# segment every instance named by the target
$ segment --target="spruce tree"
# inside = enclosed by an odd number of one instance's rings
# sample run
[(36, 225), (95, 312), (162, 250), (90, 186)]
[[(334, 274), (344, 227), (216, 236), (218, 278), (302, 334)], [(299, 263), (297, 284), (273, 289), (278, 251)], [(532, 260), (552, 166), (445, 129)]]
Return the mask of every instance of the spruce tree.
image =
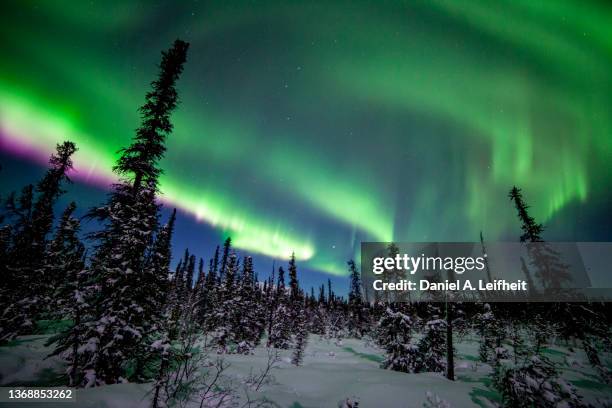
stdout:
[(224, 276), (224, 280), (219, 291), (219, 303), (215, 312), (218, 325), (215, 330), (214, 339), (217, 344), (219, 353), (224, 353), (232, 351), (229, 347), (236, 344), (236, 328), (239, 323), (240, 315), (240, 306), (236, 294), (236, 277), (238, 269), (238, 261), (235, 253), (230, 252), (227, 257)]
[[(138, 344), (138, 349), (135, 355), (136, 361), (134, 372), (131, 379), (139, 381), (144, 380), (151, 374), (145, 372), (146, 366), (157, 357), (156, 350), (152, 349), (152, 344), (159, 344), (160, 331), (163, 335), (167, 334), (167, 324), (175, 325), (178, 318), (175, 313), (174, 320), (168, 318), (166, 309), (169, 300), (170, 284), (169, 278), (172, 253), (172, 239), (176, 217), (176, 209), (174, 209), (167, 223), (160, 228), (153, 243), (149, 263), (146, 268), (146, 272), (149, 276), (150, 284), (144, 290), (148, 292), (143, 295), (150, 301), (142, 305), (143, 314), (149, 317), (147, 336)], [(173, 301), (179, 301), (174, 296)]]
[(148, 266), (151, 275), (155, 282), (152, 286), (152, 290), (158, 290), (151, 295), (156, 296), (155, 302), (145, 306), (153, 309), (149, 312), (153, 314), (156, 310), (159, 314), (167, 302), (167, 295), (169, 291), (169, 286), (170, 266), (172, 254), (172, 239), (176, 217), (176, 209), (174, 209), (168, 221), (160, 230), (157, 234), (151, 253), (150, 262)]
[(75, 144), (69, 141), (66, 141), (56, 146), (56, 154), (51, 156), (49, 163), (50, 167), (41, 181), (37, 185), (36, 190), (38, 194), (38, 198), (34, 205), (32, 213), (32, 238), (31, 247), (32, 255), (42, 256), (46, 248), (46, 240), (48, 235), (51, 230), (54, 218), (53, 212), (53, 208), (58, 199), (65, 191), (62, 187), (62, 183), (71, 182), (67, 174), (72, 168), (72, 156), (77, 150)]
[(480, 338), (479, 353), (479, 357), (482, 362), (495, 363), (497, 359), (505, 354), (501, 349), (503, 340), (505, 339), (505, 331), (502, 323), (494, 314), (491, 307), (487, 302), (483, 305), (484, 311), (475, 316), (475, 326)]
[(1, 264), (2, 272), (0, 299), (1, 312), (0, 319), (0, 343), (13, 339), (20, 333), (31, 331), (33, 327), (33, 322), (23, 311), (29, 303), (28, 294), (25, 289), (30, 287), (25, 285), (24, 276), (21, 272), (24, 266), (24, 260), (28, 255), (27, 237), (31, 235), (31, 217), (34, 186), (30, 184), (23, 188), (18, 199), (14, 193), (7, 198), (6, 205), (6, 212), (9, 218), (13, 221), (13, 225), (6, 229), (7, 239), (10, 239), (5, 255), (6, 263)]
[(227, 266), (228, 260), (229, 254), (230, 256), (231, 246), (231, 237), (228, 237), (225, 241), (223, 245), (223, 249), (222, 256), (220, 261), (219, 276), (219, 281), (222, 281), (224, 278), (225, 270)]
[(245, 257), (243, 263), (243, 269), (239, 285), (236, 302), (238, 307), (234, 329), (237, 345), (238, 343), (237, 351), (242, 354), (247, 354), (251, 352), (253, 348), (259, 344), (263, 331), (264, 319), (263, 310), (258, 301), (257, 290), (255, 289), (253, 263), (251, 257)]
[[(173, 320), (177, 320), (182, 313), (182, 309), (186, 303), (185, 294), (185, 277), (186, 263), (184, 263), (184, 259), (180, 259), (172, 276), (170, 283), (171, 289), (169, 297), (168, 307), (171, 311), (171, 316), (173, 316)], [(184, 258), (188, 258), (189, 254), (186, 248)]]
[(289, 275), (289, 304), (290, 314), (289, 319), (294, 322), (294, 329), (293, 334), (297, 335), (301, 331), (305, 330), (304, 327), (306, 324), (306, 319), (304, 307), (304, 296), (299, 286), (297, 274), (297, 267), (294, 253), (293, 252), (290, 258), (288, 267)]
[(114, 169), (120, 180), (114, 185), (106, 205), (92, 210), (90, 216), (98, 219), (103, 225), (103, 229), (91, 236), (98, 241), (91, 263), (91, 275), (97, 284), (95, 311), (86, 342), (91, 345), (86, 365), (88, 385), (109, 384), (116, 383), (125, 378), (125, 369), (131, 361), (140, 359), (139, 353), (155, 328), (155, 320), (145, 307), (156, 302), (155, 294), (164, 289), (159, 287), (158, 271), (150, 270), (150, 251), (158, 224), (159, 206), (156, 201), (160, 170), (159, 163), (165, 152), (165, 140), (172, 130), (170, 115), (177, 105), (178, 97), (175, 84), (183, 69), (188, 44), (180, 40), (176, 40), (173, 47), (163, 53), (158, 78), (152, 82), (152, 90), (147, 93), (145, 103), (140, 110), (142, 122), (131, 145), (120, 151), (121, 155)]
[(328, 278), (327, 287), (328, 285), (328, 293), (327, 300), (328, 306), (333, 307), (333, 306), (335, 299), (335, 295), (332, 289), (331, 279)]
[(518, 215), (523, 233), (520, 238), (521, 242), (526, 242), (532, 244), (527, 247), (531, 260), (531, 264), (536, 268), (536, 275), (539, 279), (545, 291), (555, 291), (560, 289), (563, 282), (571, 281), (571, 277), (568, 271), (568, 266), (561, 261), (559, 252), (543, 241), (541, 234), (544, 229), (543, 225), (536, 222), (534, 218), (527, 212), (529, 207), (524, 201), (521, 190), (515, 186), (511, 190), (509, 194), (510, 199), (514, 202)]
[(268, 337), (266, 346), (269, 347), (271, 346), (271, 342), (270, 338), (272, 331), (274, 320), (274, 314), (276, 310), (277, 304), (276, 287), (274, 283), (275, 281), (275, 264), (273, 261), (272, 270), (268, 278), (264, 287), (264, 300), (266, 309), (265, 324), (265, 330), (267, 331)]
[(288, 297), (286, 291), (284, 277), (284, 269), (279, 266), (278, 273), (278, 279), (275, 291), (275, 299), (274, 303), (275, 307), (272, 315), (270, 332), (268, 334), (268, 345), (275, 348), (286, 349), (290, 348), (291, 342), (291, 336), (293, 324), (291, 321), (291, 311)]
[(293, 252), (290, 258), (288, 270), (289, 274), (290, 300), (293, 302), (298, 301), (300, 297), (299, 283), (297, 277), (297, 269), (295, 255)]
[(421, 360), (416, 346), (411, 344), (413, 324), (411, 317), (399, 311), (395, 312), (388, 306), (376, 327), (376, 338), (377, 342), (385, 351), (386, 357), (382, 364), (382, 368), (408, 373), (414, 372), (418, 370), (421, 364)]
[(194, 287), (195, 269), (196, 258), (194, 254), (190, 255), (187, 263), (187, 267), (185, 273), (185, 290), (187, 299), (191, 298), (193, 291)]
[(212, 331), (217, 326), (217, 322), (215, 310), (218, 308), (219, 300), (219, 289), (217, 273), (218, 272), (219, 254), (219, 246), (217, 246), (214, 255), (211, 259), (209, 265), (209, 271), (205, 278), (204, 289), (205, 296), (201, 313), (204, 312), (204, 315), (199, 318), (204, 322), (204, 331)]
[(319, 304), (323, 304), (326, 303), (325, 294), (325, 285), (322, 284), (319, 289), (319, 293), (318, 300), (317, 300)]
[(307, 342), (308, 333), (302, 326), (296, 335), (294, 350), (292, 356), (291, 363), (296, 366), (302, 365), (305, 353)]
[(80, 228), (80, 221), (72, 216), (76, 206), (73, 201), (66, 209), (63, 214), (55, 236), (49, 247), (46, 269), (50, 275), (55, 288), (53, 297), (56, 301), (55, 310), (55, 316), (64, 319), (70, 319), (74, 324), (55, 338), (57, 345), (53, 353), (55, 355), (60, 354), (69, 362), (67, 372), (70, 386), (77, 386), (82, 380), (84, 374), (80, 372), (81, 360), (79, 350), (85, 328), (82, 323), (84, 315), (87, 309), (87, 298), (86, 291), (83, 286), (84, 246), (79, 240), (78, 235)]
[(543, 232), (544, 228), (542, 224), (537, 223), (533, 217), (529, 215), (528, 210), (529, 206), (524, 202), (521, 189), (514, 186), (509, 193), (510, 200), (513, 201), (518, 213), (518, 217), (521, 222), (521, 228), (523, 232), (520, 238), (520, 242), (542, 242), (541, 233)]
[(198, 277), (194, 289), (194, 293), (195, 317), (199, 325), (203, 326), (205, 322), (206, 310), (207, 296), (206, 292), (205, 283), (206, 277), (204, 269), (204, 259), (200, 257), (198, 265)]
[(7, 203), (7, 212), (16, 220), (11, 231), (11, 244), (5, 254), (7, 263), (2, 266), (2, 274), (5, 281), (2, 286), (3, 299), (0, 305), (3, 311), (0, 321), (0, 342), (11, 339), (18, 335), (32, 332), (38, 319), (51, 308), (48, 282), (43, 276), (49, 235), (51, 231), (54, 218), (53, 208), (59, 197), (64, 193), (63, 184), (70, 181), (67, 174), (72, 168), (72, 156), (77, 149), (74, 143), (67, 141), (56, 146), (56, 153), (51, 155), (49, 162), (49, 168), (41, 180), (37, 183), (36, 188), (30, 185), (23, 190), (17, 205), (12, 196)]
[(420, 371), (431, 372), (438, 372), (443, 373), (447, 370), (445, 357), (446, 351), (446, 321), (441, 319), (434, 315), (432, 319), (426, 322), (424, 335), (418, 343), (418, 351), (421, 361)]
[(534, 406), (546, 408), (565, 407), (577, 408), (589, 406), (583, 402), (581, 397), (577, 393), (575, 387), (570, 383), (558, 377), (558, 373), (552, 362), (541, 356), (532, 356), (523, 366), (510, 368), (503, 366), (496, 371), (493, 385), (501, 393), (503, 407), (529, 408)]
[(288, 266), (290, 282), (290, 291), (289, 302), (290, 312), (288, 324), (293, 324), (292, 329), (294, 349), (292, 363), (297, 366), (302, 364), (308, 336), (307, 328), (308, 324), (305, 308), (304, 292), (300, 289), (297, 274), (297, 268), (295, 254), (292, 253)]
[(353, 260), (349, 260), (348, 262), (350, 277), (350, 288), (348, 298), (349, 315), (348, 326), (349, 332), (354, 336), (361, 338), (367, 330), (366, 309), (362, 299), (361, 286), (361, 280), (359, 272), (357, 269)]
[(47, 249), (44, 267), (45, 283), (47, 287), (45, 291), (48, 295), (46, 302), (50, 304), (52, 311), (51, 316), (61, 319), (72, 312), (72, 304), (75, 300), (74, 295), (76, 288), (76, 278), (81, 272), (84, 267), (83, 257), (84, 259), (85, 248), (78, 236), (80, 229), (80, 222), (73, 215), (77, 205), (72, 201), (63, 213), (55, 234)]

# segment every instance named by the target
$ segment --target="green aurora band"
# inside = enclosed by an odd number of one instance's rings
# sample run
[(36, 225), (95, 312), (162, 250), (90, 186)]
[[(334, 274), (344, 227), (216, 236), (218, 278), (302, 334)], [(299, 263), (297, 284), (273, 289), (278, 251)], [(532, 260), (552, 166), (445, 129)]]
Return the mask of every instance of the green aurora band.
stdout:
[(345, 260), (359, 250), (359, 241), (476, 240), (481, 229), (488, 239), (497, 239), (517, 227), (505, 194), (515, 184), (524, 188), (537, 219), (546, 223), (570, 204), (582, 204), (610, 184), (612, 141), (612, 8), (602, 3), (559, 1), (463, 2), (439, 1), (417, 2), (256, 3), (175, 4), (151, 6), (146, 2), (42, 2), (9, 2), (0, 6), (0, 32), (3, 37), (0, 84), (0, 149), (41, 162), (59, 141), (70, 139), (78, 144), (75, 178), (101, 187), (115, 180), (111, 170), (118, 148), (127, 144), (138, 122), (137, 112), (160, 52), (177, 36), (191, 42), (190, 57), (180, 86), (181, 103), (174, 117), (175, 129), (169, 140), (161, 188), (164, 201), (215, 227), (221, 235), (230, 234), (238, 248), (285, 259), (292, 251), (311, 268), (337, 275), (345, 275)]

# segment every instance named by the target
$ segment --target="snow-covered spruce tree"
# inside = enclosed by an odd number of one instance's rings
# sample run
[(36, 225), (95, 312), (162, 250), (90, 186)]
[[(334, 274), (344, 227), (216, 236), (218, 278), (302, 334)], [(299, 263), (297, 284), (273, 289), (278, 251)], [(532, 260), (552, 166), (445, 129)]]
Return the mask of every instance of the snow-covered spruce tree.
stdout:
[[(134, 372), (131, 378), (140, 381), (146, 379), (155, 374), (146, 370), (148, 365), (154, 360), (160, 357), (160, 347), (153, 347), (153, 345), (170, 345), (168, 325), (173, 325), (176, 330), (178, 317), (173, 320), (166, 309), (170, 299), (177, 301), (176, 297), (170, 296), (171, 283), (169, 279), (172, 248), (171, 244), (176, 216), (176, 209), (174, 209), (167, 223), (161, 227), (157, 234), (152, 247), (148, 268), (153, 281), (149, 287), (151, 291), (148, 295), (150, 302), (142, 305), (144, 314), (151, 317), (149, 322), (150, 330), (146, 339), (138, 344), (138, 349), (135, 354), (136, 358)], [(168, 343), (163, 343), (165, 338)], [(163, 352), (161, 358), (163, 359)]]
[(228, 237), (225, 241), (223, 245), (223, 250), (220, 262), (218, 281), (223, 283), (224, 278), (224, 274), (225, 274), (229, 257), (231, 250), (231, 237)]
[(299, 283), (297, 277), (297, 268), (295, 259), (295, 255), (293, 252), (289, 260), (289, 264), (288, 268), (289, 274), (290, 302), (296, 302), (302, 297), (300, 292)]
[(502, 406), (516, 408), (528, 408), (536, 406), (546, 408), (568, 407), (577, 408), (585, 406), (573, 385), (559, 377), (554, 365), (548, 360), (541, 356), (533, 355), (522, 367), (510, 368), (502, 366), (497, 369), (494, 378), (493, 384), (502, 396)]
[(549, 341), (548, 340), (556, 336), (557, 328), (557, 323), (548, 319), (540, 313), (536, 313), (532, 318), (530, 322), (530, 331), (532, 343), (535, 348), (535, 354), (540, 354), (545, 346)]
[(80, 370), (79, 347), (81, 342), (84, 329), (82, 322), (87, 305), (85, 291), (83, 286), (84, 248), (78, 237), (80, 226), (80, 221), (72, 216), (77, 204), (72, 202), (64, 212), (54, 237), (49, 246), (45, 267), (47, 273), (55, 284), (54, 298), (56, 302), (54, 317), (72, 320), (72, 326), (51, 340), (58, 343), (52, 355), (62, 355), (68, 362), (67, 373), (69, 386), (75, 386), (83, 379)]
[(274, 320), (274, 314), (276, 310), (277, 304), (277, 300), (275, 281), (275, 265), (273, 262), (272, 270), (270, 275), (264, 284), (263, 295), (263, 304), (265, 308), (265, 332), (267, 332), (268, 336), (266, 347), (271, 347), (270, 338), (270, 334), (271, 336)]
[(253, 287), (255, 294), (255, 302), (259, 310), (257, 312), (257, 317), (259, 321), (258, 325), (259, 329), (259, 341), (260, 343), (266, 332), (268, 315), (268, 302), (266, 288), (268, 281), (261, 281), (257, 272), (254, 271), (253, 276)]
[(315, 302), (311, 306), (309, 330), (312, 333), (321, 335), (325, 335), (327, 313), (325, 303), (325, 286), (321, 285), (319, 289), (319, 296)]
[(219, 290), (219, 303), (217, 308), (214, 312), (216, 315), (216, 321), (220, 323), (215, 329), (213, 337), (217, 345), (219, 354), (233, 351), (230, 347), (236, 344), (236, 333), (235, 329), (240, 322), (240, 303), (236, 294), (236, 279), (238, 268), (238, 261), (235, 252), (230, 252), (228, 256), (223, 276), (224, 280)]
[(48, 237), (51, 231), (54, 218), (53, 208), (59, 197), (65, 192), (61, 186), (70, 181), (67, 173), (72, 167), (72, 156), (77, 149), (73, 142), (66, 141), (56, 146), (56, 153), (51, 156), (49, 162), (50, 167), (35, 188), (28, 186), (24, 189), (17, 206), (12, 198), (7, 204), (9, 214), (16, 218), (11, 238), (12, 242), (6, 253), (7, 264), (2, 266), (5, 281), (2, 286), (2, 315), (0, 319), (0, 342), (12, 339), (18, 335), (31, 332), (34, 328), (35, 322), (41, 315), (51, 310), (51, 288), (48, 283), (44, 276), (44, 263), (48, 242)]
[(437, 372), (444, 373), (446, 370), (446, 321), (434, 315), (432, 319), (426, 322), (424, 335), (419, 342), (417, 346), (420, 362), (419, 371), (428, 372)]
[(67, 172), (72, 169), (72, 156), (77, 150), (74, 142), (66, 141), (56, 146), (56, 154), (51, 156), (49, 163), (50, 167), (41, 181), (37, 185), (36, 190), (38, 194), (38, 198), (34, 204), (32, 215), (32, 240), (30, 249), (32, 256), (42, 257), (46, 249), (46, 243), (47, 237), (51, 230), (54, 218), (53, 208), (59, 197), (65, 192), (62, 187), (63, 183), (70, 182)]
[(193, 272), (193, 266), (190, 265), (190, 261), (191, 255), (188, 248), (185, 248), (183, 258), (179, 262), (172, 277), (172, 284), (175, 288), (175, 295), (180, 308), (184, 308), (186, 306), (189, 296), (188, 284), (187, 283), (189, 279), (188, 275)]
[[(71, 181), (66, 174), (72, 167), (71, 157), (77, 149), (74, 143), (67, 141), (56, 146), (56, 153), (51, 156), (49, 161), (50, 167), (35, 188), (31, 185), (25, 186), (17, 204), (13, 195), (10, 196), (6, 203), (7, 218), (14, 221), (12, 232), (12, 241), (10, 246), (9, 267), (14, 273), (18, 273), (22, 279), (34, 278), (34, 273), (41, 272), (40, 267), (43, 261), (46, 248), (48, 235), (51, 231), (54, 218), (53, 207), (59, 198), (64, 192), (62, 185)], [(28, 293), (32, 293), (31, 282), (28, 286)], [(41, 279), (32, 279), (38, 281)]]
[(335, 294), (332, 288), (331, 279), (328, 278), (327, 287), (328, 291), (327, 302), (328, 309), (332, 308), (335, 301)]
[(483, 312), (475, 315), (475, 327), (480, 338), (479, 353), (479, 357), (482, 362), (491, 362), (496, 360), (498, 352), (497, 350), (502, 347), (502, 342), (505, 336), (504, 328), (502, 322), (496, 317), (491, 308), (490, 304), (486, 303), (483, 306)]
[[(152, 356), (157, 358), (158, 364), (154, 376), (155, 383), (154, 388), (153, 407), (160, 407), (160, 394), (167, 385), (168, 375), (173, 361), (176, 357), (173, 346), (174, 342), (185, 334), (186, 323), (183, 319), (191, 314), (190, 305), (185, 298), (185, 294), (183, 282), (183, 261), (181, 258), (173, 274), (172, 280), (164, 282), (168, 288), (167, 295), (162, 298), (166, 301), (163, 306), (164, 314), (161, 321), (157, 325), (159, 329), (157, 338), (150, 346)], [(168, 275), (170, 274), (171, 248), (171, 238), (173, 233), (176, 210), (175, 209), (169, 222), (164, 226), (159, 234), (156, 243), (160, 245), (160, 249), (158, 258), (159, 268), (166, 270)], [(186, 257), (188, 257), (188, 251), (186, 251)]]
[(291, 335), (292, 331), (291, 312), (289, 301), (286, 291), (284, 279), (284, 269), (279, 266), (278, 273), (278, 279), (276, 287), (274, 291), (274, 309), (272, 313), (270, 332), (268, 334), (268, 347), (272, 347), (282, 349), (288, 349), (291, 345)]
[(349, 260), (348, 264), (350, 276), (350, 288), (348, 298), (348, 329), (350, 334), (360, 339), (367, 331), (368, 321), (366, 304), (363, 302), (361, 290), (361, 278), (353, 260)]
[(186, 296), (189, 300), (193, 295), (194, 289), (195, 269), (196, 257), (192, 254), (189, 258), (187, 264), (185, 275), (185, 288)]
[(63, 213), (55, 234), (48, 246), (43, 268), (46, 280), (47, 290), (50, 294), (49, 304), (53, 301), (50, 316), (58, 319), (62, 319), (73, 314), (77, 276), (84, 269), (84, 256), (85, 248), (78, 236), (80, 229), (80, 222), (73, 215), (77, 205), (72, 201)]
[(6, 217), (14, 223), (5, 228), (8, 241), (4, 256), (7, 262), (1, 264), (2, 278), (0, 282), (0, 343), (10, 340), (17, 336), (20, 331), (30, 330), (33, 324), (30, 319), (24, 319), (20, 312), (20, 301), (23, 297), (23, 287), (22, 277), (19, 273), (19, 260), (26, 255), (27, 246), (18, 242), (28, 236), (31, 228), (31, 216), (34, 186), (30, 184), (23, 188), (18, 199), (14, 192), (7, 198), (5, 206)]
[(523, 359), (527, 354), (527, 348), (523, 336), (522, 329), (524, 325), (521, 321), (514, 320), (510, 323), (509, 338), (512, 349), (512, 353), (515, 364), (518, 364), (519, 359)]
[(250, 354), (254, 347), (259, 344), (263, 330), (263, 322), (261, 313), (263, 309), (257, 302), (257, 292), (254, 285), (254, 275), (252, 257), (245, 257), (243, 261), (243, 269), (238, 286), (235, 300), (238, 308), (235, 324), (233, 328), (238, 353), (245, 354)]
[(103, 224), (103, 228), (92, 236), (97, 242), (90, 266), (90, 274), (97, 284), (97, 292), (94, 297), (93, 314), (86, 337), (88, 354), (85, 366), (86, 385), (112, 384), (125, 380), (128, 368), (141, 358), (138, 354), (154, 333), (161, 309), (152, 310), (146, 306), (156, 302), (156, 298), (163, 289), (159, 287), (160, 275), (166, 276), (167, 271), (150, 269), (151, 249), (158, 222), (159, 207), (156, 201), (158, 177), (161, 172), (158, 163), (165, 153), (165, 140), (172, 130), (170, 115), (177, 105), (178, 97), (175, 85), (185, 63), (188, 44), (177, 39), (171, 48), (163, 53), (158, 78), (152, 82), (152, 90), (147, 93), (145, 103), (140, 109), (142, 122), (131, 145), (121, 150), (121, 155), (114, 169), (120, 180), (114, 185), (106, 205), (91, 210), (90, 215)]
[(214, 255), (211, 259), (209, 265), (209, 270), (206, 276), (204, 284), (204, 300), (202, 301), (202, 305), (200, 309), (198, 319), (203, 322), (204, 331), (209, 332), (213, 331), (217, 324), (216, 319), (216, 315), (214, 312), (218, 307), (218, 280), (217, 275), (219, 263), (219, 248), (217, 245)]
[(293, 252), (290, 258), (288, 267), (290, 292), (289, 297), (290, 319), (293, 323), (294, 330), (292, 334), (296, 335), (301, 332), (305, 332), (307, 323), (306, 318), (304, 292), (300, 289), (297, 274), (297, 267), (294, 253)]
[[(183, 259), (180, 259), (174, 271), (171, 275), (170, 281), (165, 284), (169, 287), (164, 308), (165, 315), (164, 317), (167, 321), (165, 326), (167, 331), (171, 333), (170, 337), (176, 338), (178, 335), (180, 317), (182, 316), (187, 300), (185, 296), (184, 274), (185, 268), (183, 263)], [(186, 248), (185, 257), (188, 258), (188, 251)]]
[(158, 217), (158, 207), (154, 200), (155, 190), (150, 182), (146, 186), (141, 186), (134, 197), (131, 186), (124, 184), (115, 186), (108, 208), (109, 227), (95, 234), (95, 238), (100, 242), (92, 258), (88, 274), (95, 280), (97, 291), (93, 296), (95, 304), (87, 342), (92, 349), (86, 368), (87, 385), (111, 384), (126, 380), (126, 370), (142, 358), (137, 354), (154, 330), (154, 323), (160, 319), (152, 314), (161, 313), (161, 309), (153, 310), (145, 307), (155, 301), (155, 296), (163, 289), (154, 287), (158, 279), (153, 275), (162, 271), (153, 271), (148, 268), (147, 253), (153, 242), (153, 231), (149, 229), (156, 226)]
[(198, 277), (193, 290), (194, 306), (195, 307), (194, 314), (198, 326), (203, 327), (205, 322), (206, 308), (206, 301), (205, 282), (206, 276), (204, 268), (204, 259), (200, 257), (198, 264)]
[(152, 286), (161, 290), (159, 296), (154, 302), (145, 306), (154, 309), (163, 309), (167, 303), (170, 282), (168, 278), (170, 274), (170, 266), (172, 254), (172, 239), (176, 217), (176, 209), (174, 209), (168, 221), (158, 232), (151, 252), (150, 261), (148, 267), (151, 271), (152, 276), (157, 282)]
[(348, 333), (347, 326), (347, 317), (344, 306), (342, 297), (335, 296), (333, 302), (328, 304), (326, 310), (325, 333), (325, 338), (332, 339), (338, 344), (342, 343), (342, 339), (346, 337)]
[(299, 288), (299, 282), (297, 276), (297, 268), (295, 256), (293, 252), (289, 261), (290, 294), (289, 298), (290, 316), (290, 322), (292, 322), (292, 339), (294, 351), (292, 358), (292, 364), (298, 366), (302, 364), (308, 337), (308, 332), (307, 328), (308, 324), (307, 315), (305, 308), (305, 299), (303, 291)]
[(411, 317), (399, 311), (394, 311), (388, 306), (377, 326), (376, 333), (376, 338), (377, 342), (385, 351), (386, 357), (382, 364), (382, 368), (408, 373), (417, 371), (421, 365), (421, 357), (416, 346), (411, 344), (413, 324)]
[(304, 357), (306, 347), (307, 343), (308, 333), (304, 325), (300, 324), (297, 331), (295, 335), (294, 347), (291, 362), (293, 365), (298, 366), (302, 365)]

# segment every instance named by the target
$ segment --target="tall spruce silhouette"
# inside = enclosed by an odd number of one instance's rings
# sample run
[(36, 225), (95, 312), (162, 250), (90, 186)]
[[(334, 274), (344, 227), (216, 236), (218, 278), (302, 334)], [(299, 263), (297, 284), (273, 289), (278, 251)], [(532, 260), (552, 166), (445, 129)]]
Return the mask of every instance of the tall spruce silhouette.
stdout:
[(349, 268), (350, 278), (350, 288), (348, 296), (349, 319), (348, 322), (350, 332), (357, 337), (361, 337), (364, 333), (366, 329), (366, 323), (361, 288), (361, 279), (360, 274), (356, 267), (355, 263), (352, 259), (347, 262)]
[(514, 185), (509, 194), (509, 198), (513, 202), (518, 213), (518, 217), (521, 222), (521, 228), (523, 232), (520, 238), (521, 242), (542, 242), (541, 233), (543, 232), (544, 228), (542, 224), (537, 223), (533, 217), (529, 215), (528, 210), (529, 206), (527, 206), (523, 199), (522, 191)]
[(20, 334), (31, 333), (38, 319), (51, 308), (48, 280), (44, 279), (46, 253), (54, 219), (53, 209), (59, 197), (66, 192), (62, 186), (70, 180), (67, 174), (72, 167), (72, 156), (77, 149), (73, 142), (67, 141), (56, 146), (56, 153), (51, 155), (48, 170), (35, 188), (30, 184), (23, 191), (17, 203), (13, 195), (9, 197), (6, 207), (8, 213), (16, 222), (7, 232), (7, 243), (5, 253), (6, 264), (0, 265), (3, 279), (0, 305), (3, 311), (0, 317), (0, 342), (11, 339)]
[[(534, 266), (536, 270), (536, 274), (545, 290), (557, 290), (561, 288), (563, 282), (571, 281), (571, 276), (568, 270), (568, 266), (562, 262), (560, 253), (542, 240), (541, 234), (544, 230), (543, 225), (536, 222), (534, 218), (528, 213), (528, 207), (524, 200), (520, 189), (514, 186), (509, 193), (509, 197), (514, 203), (517, 210), (523, 233), (520, 238), (521, 242), (527, 242), (529, 244), (527, 247), (531, 260), (530, 264)], [(527, 281), (530, 281), (530, 277), (526, 276)], [(524, 269), (527, 276), (528, 270)]]
[(82, 374), (79, 369), (78, 349), (83, 329), (81, 318), (87, 306), (82, 295), (81, 273), (84, 266), (85, 248), (79, 239), (80, 221), (72, 216), (77, 206), (72, 201), (63, 213), (53, 240), (50, 244), (45, 268), (49, 283), (49, 287), (53, 289), (53, 296), (55, 309), (53, 316), (58, 319), (69, 318), (73, 323), (72, 327), (55, 338), (57, 345), (52, 354), (56, 355), (68, 351), (70, 355), (68, 373), (68, 385), (73, 386), (77, 385), (82, 378)]
[(151, 83), (153, 89), (147, 93), (145, 103), (140, 109), (142, 121), (141, 126), (137, 129), (136, 136), (130, 146), (121, 150), (121, 156), (114, 168), (115, 172), (132, 180), (134, 194), (147, 181), (156, 181), (161, 172), (158, 163), (166, 151), (165, 142), (166, 137), (171, 133), (173, 126), (170, 120), (170, 115), (177, 105), (178, 101), (178, 95), (175, 84), (183, 70), (189, 44), (180, 40), (176, 40), (171, 48), (163, 53), (158, 78)]
[[(166, 151), (165, 140), (173, 128), (169, 118), (178, 101), (176, 82), (183, 70), (189, 44), (183, 41), (176, 40), (170, 49), (162, 53), (162, 58), (157, 79), (151, 83), (153, 89), (146, 94), (145, 103), (140, 109), (142, 121), (130, 146), (120, 151), (121, 155), (114, 169), (120, 179), (113, 187), (108, 200), (104, 206), (91, 210), (90, 216), (96, 218), (103, 224), (103, 228), (91, 236), (97, 241), (89, 273), (95, 284), (90, 300), (94, 306), (89, 330), (83, 340), (89, 347), (83, 349), (88, 355), (84, 358), (85, 386), (116, 383), (126, 376), (125, 367), (134, 361), (139, 368), (146, 357), (142, 354), (155, 328), (156, 316), (160, 311), (155, 311), (147, 306), (156, 303), (158, 294), (164, 290), (160, 276), (168, 271), (150, 268), (153, 237), (158, 228), (159, 208), (156, 199), (160, 172), (159, 161)], [(140, 375), (140, 370), (136, 370), (135, 375)]]

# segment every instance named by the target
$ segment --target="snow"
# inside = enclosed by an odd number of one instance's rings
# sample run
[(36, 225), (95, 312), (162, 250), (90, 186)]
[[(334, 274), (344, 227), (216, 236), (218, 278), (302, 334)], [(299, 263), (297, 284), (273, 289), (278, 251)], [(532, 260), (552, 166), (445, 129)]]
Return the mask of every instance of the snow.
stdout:
[[(492, 370), (489, 365), (476, 362), (478, 354), (478, 343), (475, 338), (467, 338), (457, 344), (456, 381), (451, 381), (436, 373), (409, 374), (381, 369), (380, 364), (384, 358), (381, 350), (358, 339), (345, 339), (339, 343), (310, 334), (302, 366), (296, 367), (290, 363), (293, 350), (279, 350), (281, 360), (271, 372), (271, 381), (263, 385), (259, 393), (249, 390), (250, 396), (264, 396), (282, 407), (298, 406), (307, 407), (339, 407), (347, 401), (359, 401), (359, 407), (423, 407), (426, 402), (436, 402), (442, 407), (446, 401), (453, 407), (493, 406), (492, 402), (482, 395), (495, 395), (488, 386), (487, 377)], [(0, 348), (0, 385), (50, 385), (57, 384), (57, 376), (65, 372), (65, 368), (58, 356), (45, 358), (53, 348), (44, 345), (50, 336), (24, 336), (7, 346)], [(77, 401), (72, 407), (149, 407), (152, 383), (144, 384), (128, 383), (81, 389), (77, 389)], [(246, 386), (249, 375), (264, 369), (268, 360), (267, 349), (260, 345), (249, 355), (230, 354), (222, 356), (230, 365), (226, 373), (234, 380), (238, 388)], [(570, 382), (580, 379), (584, 384), (593, 379), (593, 373), (582, 352), (571, 353), (560, 347), (555, 347), (565, 362), (565, 354), (574, 361), (581, 361), (583, 368), (568, 367), (563, 377)], [(578, 389), (580, 393), (596, 406), (611, 395), (612, 387), (605, 386), (599, 389), (592, 387)], [(161, 343), (153, 346), (161, 347)]]

